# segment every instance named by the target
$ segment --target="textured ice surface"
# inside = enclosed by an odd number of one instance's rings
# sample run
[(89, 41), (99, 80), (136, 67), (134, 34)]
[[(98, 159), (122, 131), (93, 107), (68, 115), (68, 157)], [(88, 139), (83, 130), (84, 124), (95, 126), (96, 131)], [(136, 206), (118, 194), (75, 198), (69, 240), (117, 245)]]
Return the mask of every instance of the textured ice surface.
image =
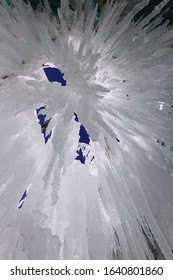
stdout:
[[(150, 2), (144, 0), (137, 4), (131, 11), (127, 11), (125, 0), (114, 5), (108, 1), (103, 10), (99, 22), (95, 21), (96, 8), (92, 9), (92, 1), (74, 1), (74, 11), (70, 10), (67, 0), (63, 0), (58, 13), (58, 19), (52, 16), (51, 11), (46, 2), (45, 11), (41, 7), (35, 12), (21, 1), (13, 1), (13, 9), (0, 0), (0, 92), (1, 96), (0, 109), (1, 128), (0, 163), (0, 259), (172, 259), (173, 241), (173, 106), (172, 80), (173, 70), (173, 50), (172, 46), (173, 30), (167, 27), (167, 22), (161, 25), (162, 20), (161, 11), (168, 1), (163, 1), (146, 17), (141, 17), (137, 22), (133, 21), (134, 15)], [(51, 81), (49, 74), (52, 67), (55, 75)], [(52, 134), (45, 146), (45, 136)], [(75, 159), (80, 156), (84, 164)]]

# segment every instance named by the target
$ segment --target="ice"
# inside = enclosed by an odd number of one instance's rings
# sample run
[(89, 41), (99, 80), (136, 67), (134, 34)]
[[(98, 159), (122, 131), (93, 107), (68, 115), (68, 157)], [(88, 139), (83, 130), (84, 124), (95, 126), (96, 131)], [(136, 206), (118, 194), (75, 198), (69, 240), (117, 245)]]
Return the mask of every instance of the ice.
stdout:
[(34, 12), (29, 4), (16, 0), (11, 7), (0, 0), (0, 91), (1, 95), (0, 110), (1, 127), (0, 154), (0, 259), (173, 259), (173, 126), (173, 96), (172, 92), (173, 58), (172, 38), (173, 31), (166, 20), (163, 24), (163, 10), (169, 2), (164, 0), (145, 16), (135, 17), (148, 5), (149, 1), (139, 1), (129, 4), (125, 1), (107, 1), (99, 21), (95, 19), (97, 8), (92, 6), (92, 1), (71, 1), (63, 0), (57, 16), (53, 16), (47, 1), (45, 7), (40, 7)]

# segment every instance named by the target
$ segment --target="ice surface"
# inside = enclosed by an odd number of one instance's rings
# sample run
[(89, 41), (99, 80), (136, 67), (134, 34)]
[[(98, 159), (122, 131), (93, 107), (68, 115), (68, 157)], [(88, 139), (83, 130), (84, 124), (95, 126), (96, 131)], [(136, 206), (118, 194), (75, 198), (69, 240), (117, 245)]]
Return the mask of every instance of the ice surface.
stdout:
[[(163, 1), (147, 16), (134, 21), (134, 16), (148, 4), (148, 0), (141, 1), (128, 11), (126, 1), (120, 1), (114, 5), (108, 1), (103, 10), (99, 22), (94, 19), (98, 7), (93, 8), (91, 1), (74, 1), (74, 11), (69, 9), (68, 0), (63, 0), (56, 19), (52, 14), (47, 4), (44, 11), (41, 6), (35, 13), (29, 5), (16, 0), (11, 8), (0, 0), (0, 92), (1, 96), (0, 109), (1, 126), (0, 167), (0, 259), (173, 259), (173, 109), (172, 79), (173, 71), (173, 51), (172, 44), (173, 30), (167, 26), (167, 22), (161, 25), (162, 19), (161, 14), (163, 6), (169, 1)], [(55, 75), (51, 79), (52, 68)]]

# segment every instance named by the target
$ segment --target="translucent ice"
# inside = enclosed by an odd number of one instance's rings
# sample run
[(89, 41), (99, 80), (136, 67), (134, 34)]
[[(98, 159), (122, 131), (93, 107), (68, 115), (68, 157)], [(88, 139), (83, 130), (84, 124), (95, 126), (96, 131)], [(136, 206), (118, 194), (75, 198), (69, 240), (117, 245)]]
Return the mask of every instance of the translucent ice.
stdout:
[[(149, 0), (137, 1), (129, 9), (126, 1), (106, 2), (99, 21), (94, 20), (98, 7), (92, 7), (92, 1), (73, 1), (73, 10), (69, 8), (69, 1), (63, 0), (57, 17), (53, 15), (46, 1), (45, 10), (40, 5), (35, 12), (20, 0), (12, 1), (13, 5), (9, 6), (0, 0), (0, 92), (1, 96), (0, 109), (1, 128), (0, 149), (0, 259), (172, 259), (173, 241), (173, 95), (173, 50), (172, 45), (173, 31), (166, 20), (163, 24), (162, 13), (168, 2), (164, 0), (147, 15), (134, 20), (134, 16), (148, 4)], [(49, 77), (53, 68), (54, 78)], [(80, 156), (84, 163), (75, 159)], [(52, 136), (46, 141), (48, 135)]]

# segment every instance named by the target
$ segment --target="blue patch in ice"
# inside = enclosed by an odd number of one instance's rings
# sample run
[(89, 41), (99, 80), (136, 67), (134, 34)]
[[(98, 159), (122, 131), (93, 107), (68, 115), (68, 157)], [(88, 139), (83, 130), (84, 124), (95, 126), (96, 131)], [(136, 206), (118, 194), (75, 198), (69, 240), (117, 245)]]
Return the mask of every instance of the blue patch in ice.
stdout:
[(79, 120), (78, 116), (74, 111), (75, 121), (78, 122), (79, 122)]
[(20, 202), (26, 198), (27, 196), (27, 192), (25, 191), (22, 197), (19, 202)]
[(82, 144), (79, 143), (76, 153), (77, 153), (77, 155), (75, 159), (76, 160), (80, 161), (83, 164), (91, 164), (95, 158), (95, 157), (92, 153), (90, 146), (90, 145), (84, 143)]
[(57, 82), (61, 84), (61, 86), (66, 86), (66, 82), (67, 83), (65, 79), (63, 78), (64, 74), (65, 73), (62, 73), (60, 69), (53, 67), (47, 66), (43, 64), (42, 66), (45, 73), (49, 82)]
[(46, 131), (45, 130), (41, 133), (43, 133), (45, 141), (45, 145), (46, 144), (51, 136), (52, 132), (50, 132), (46, 137)]
[(43, 125), (45, 121), (46, 117), (46, 115), (39, 114), (40, 110), (42, 110), (46, 108), (46, 106), (43, 106), (38, 109), (36, 109), (36, 112), (39, 122), (40, 125)]
[(29, 193), (30, 188), (32, 185), (33, 184), (29, 184), (23, 194), (18, 204), (18, 207), (16, 208), (21, 209), (24, 203), (27, 196), (28, 196), (28, 191)]
[[(79, 133), (79, 144), (78, 148), (76, 152), (77, 154), (77, 158), (76, 156), (75, 160), (79, 160), (82, 164), (85, 164), (86, 159), (88, 156), (90, 152), (90, 149), (87, 153), (85, 145), (89, 145), (90, 141), (90, 139), (89, 135), (86, 130), (84, 126), (81, 123)], [(49, 82), (57, 82), (61, 83), (62, 86), (66, 86), (66, 80), (64, 80), (63, 76), (65, 75), (58, 68), (52, 67), (48, 64), (43, 64), (42, 66), (45, 73)], [(36, 110), (38, 119), (41, 126), (43, 135), (44, 135), (45, 142), (46, 144), (48, 140), (51, 136), (51, 131), (50, 134), (46, 136), (46, 128), (48, 125), (51, 119), (50, 118), (47, 122), (46, 119), (46, 115), (40, 114), (39, 115), (40, 110), (45, 109), (45, 106), (43, 106)], [(79, 123), (79, 119), (77, 114), (74, 111), (75, 121)], [(91, 160), (91, 163), (94, 159), (94, 155)], [(81, 144), (81, 143), (83, 143), (82, 147)]]
[(95, 156), (93, 156), (91, 160), (91, 162), (94, 160)]
[(76, 151), (78, 155), (75, 159), (75, 160), (79, 160), (82, 164), (85, 164), (86, 157), (85, 157), (81, 148)]
[(21, 209), (24, 203), (24, 201), (27, 196), (27, 191), (25, 190), (24, 194), (23, 194), (21, 199), (20, 200), (18, 205), (18, 209)]
[(79, 143), (85, 143), (89, 145), (90, 141), (89, 135), (88, 134), (84, 126), (82, 125), (80, 126), (79, 137), (80, 135)]
[(44, 115), (40, 113), (39, 114), (40, 110), (42, 110), (46, 108), (46, 106), (43, 106), (38, 109), (36, 109), (37, 118), (38, 118), (40, 126), (41, 126), (41, 131), (44, 137), (45, 143), (46, 144), (51, 136), (52, 132), (51, 130), (50, 132), (47, 136), (46, 133), (46, 128), (48, 127), (50, 120), (51, 122), (51, 118), (48, 120), (46, 120), (46, 114)]
[(24, 203), (24, 200), (20, 205), (19, 203), (18, 209), (21, 209)]
[[(82, 125), (80, 125), (79, 136), (80, 136), (79, 139), (79, 143), (78, 148), (76, 152), (78, 154), (76, 158), (75, 159), (75, 160), (79, 160), (82, 164), (84, 164), (86, 163), (86, 159), (87, 159), (90, 153), (90, 149), (89, 147), (90, 139), (89, 135), (86, 130), (84, 126)], [(79, 122), (79, 121), (78, 117), (76, 113), (74, 113), (75, 117), (75, 121), (78, 122)]]

